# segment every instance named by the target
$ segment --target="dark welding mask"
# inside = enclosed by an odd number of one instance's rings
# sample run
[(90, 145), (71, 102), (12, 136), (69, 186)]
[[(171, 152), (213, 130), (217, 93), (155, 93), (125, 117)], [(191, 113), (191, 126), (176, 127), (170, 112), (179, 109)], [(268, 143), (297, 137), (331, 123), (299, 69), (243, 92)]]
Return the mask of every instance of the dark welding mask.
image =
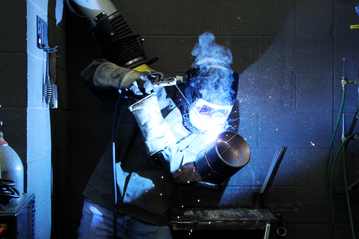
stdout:
[[(216, 65), (208, 67), (205, 71), (199, 67), (193, 68), (185, 73), (183, 79), (182, 91), (185, 98), (180, 108), (184, 116), (184, 125), (188, 127), (192, 132), (198, 130), (203, 131), (207, 131), (210, 129), (215, 135), (226, 129), (226, 123), (232, 109), (236, 96), (238, 81), (238, 74), (231, 71), (231, 75), (226, 72), (226, 77), (231, 77), (230, 84), (227, 88), (226, 92), (216, 84), (212, 84), (211, 80), (218, 81), (218, 78), (225, 77), (223, 71), (227, 71), (228, 69), (221, 65), (216, 64)], [(225, 98), (223, 96), (225, 92)]]

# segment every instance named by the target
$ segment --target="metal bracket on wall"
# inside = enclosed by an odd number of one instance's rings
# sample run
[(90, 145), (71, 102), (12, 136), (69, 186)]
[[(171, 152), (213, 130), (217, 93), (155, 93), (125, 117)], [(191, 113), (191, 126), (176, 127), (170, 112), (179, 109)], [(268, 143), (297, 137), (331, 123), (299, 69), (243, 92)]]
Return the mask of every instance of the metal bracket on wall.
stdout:
[(50, 59), (49, 54), (58, 51), (56, 50), (57, 46), (56, 47), (52, 48), (49, 47), (48, 38), (48, 23), (40, 17), (36, 15), (37, 29), (37, 46), (38, 48), (43, 50), (46, 54), (45, 61), (46, 66), (46, 70), (45, 75), (43, 81), (43, 92), (42, 90), (43, 99), (47, 106), (49, 106), (51, 100), (56, 102), (56, 103), (51, 104), (51, 108), (57, 108), (57, 103), (57, 99), (53, 100), (53, 94), (54, 92), (56, 97), (57, 95), (57, 89), (56, 84), (51, 82), (50, 75), (50, 63)]
[(48, 23), (41, 18), (42, 17), (36, 16), (37, 20), (37, 46), (39, 49), (43, 49), (46, 47), (48, 47)]

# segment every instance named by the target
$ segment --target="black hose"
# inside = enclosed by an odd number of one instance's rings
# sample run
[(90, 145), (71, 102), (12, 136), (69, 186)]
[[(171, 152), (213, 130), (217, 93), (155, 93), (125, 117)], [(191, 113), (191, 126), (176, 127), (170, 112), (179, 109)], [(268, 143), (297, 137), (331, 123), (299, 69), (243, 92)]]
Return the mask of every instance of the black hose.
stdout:
[(112, 157), (113, 177), (113, 191), (114, 195), (113, 212), (113, 238), (117, 238), (117, 184), (116, 159), (116, 145), (115, 140), (116, 130), (117, 118), (118, 114), (119, 106), (122, 102), (122, 95), (119, 95), (117, 99), (113, 117), (112, 132), (111, 143), (112, 141)]

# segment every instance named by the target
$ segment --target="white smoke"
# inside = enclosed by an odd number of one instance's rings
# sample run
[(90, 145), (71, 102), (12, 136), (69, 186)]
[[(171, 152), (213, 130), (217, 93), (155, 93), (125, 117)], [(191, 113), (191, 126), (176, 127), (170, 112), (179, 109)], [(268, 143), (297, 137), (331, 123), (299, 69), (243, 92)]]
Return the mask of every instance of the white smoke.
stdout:
[(230, 67), (233, 59), (231, 51), (226, 47), (219, 45), (215, 42), (215, 36), (210, 32), (206, 32), (199, 36), (199, 42), (194, 47), (191, 54), (196, 57), (195, 61), (192, 66), (193, 67), (198, 69), (199, 73), (195, 79), (190, 83), (193, 87), (197, 88), (202, 95), (202, 99), (218, 105), (229, 105), (233, 104), (233, 96), (235, 93), (232, 88), (233, 80), (233, 72)]

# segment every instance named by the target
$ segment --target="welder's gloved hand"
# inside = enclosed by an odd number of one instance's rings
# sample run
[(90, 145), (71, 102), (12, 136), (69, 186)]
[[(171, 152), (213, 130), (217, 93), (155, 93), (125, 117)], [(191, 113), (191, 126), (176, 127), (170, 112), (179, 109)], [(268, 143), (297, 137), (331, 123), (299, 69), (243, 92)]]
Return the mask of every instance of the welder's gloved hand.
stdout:
[(142, 92), (143, 86), (146, 81), (142, 80), (141, 77), (147, 73), (132, 70), (128, 68), (121, 67), (113, 63), (109, 62), (105, 60), (94, 60), (88, 67), (83, 70), (81, 74), (87, 83), (92, 86), (98, 88), (107, 88), (124, 89), (128, 89), (132, 86), (134, 82), (137, 82), (137, 86)]
[[(140, 77), (143, 82), (142, 86), (140, 90), (140, 88), (137, 81), (134, 81), (132, 85), (129, 89), (130, 90), (136, 95), (139, 96), (144, 94), (142, 93), (144, 93), (148, 95), (151, 94), (154, 89), (152, 82), (149, 79), (146, 75), (141, 75)], [(141, 89), (144, 91), (144, 92), (141, 91)]]

